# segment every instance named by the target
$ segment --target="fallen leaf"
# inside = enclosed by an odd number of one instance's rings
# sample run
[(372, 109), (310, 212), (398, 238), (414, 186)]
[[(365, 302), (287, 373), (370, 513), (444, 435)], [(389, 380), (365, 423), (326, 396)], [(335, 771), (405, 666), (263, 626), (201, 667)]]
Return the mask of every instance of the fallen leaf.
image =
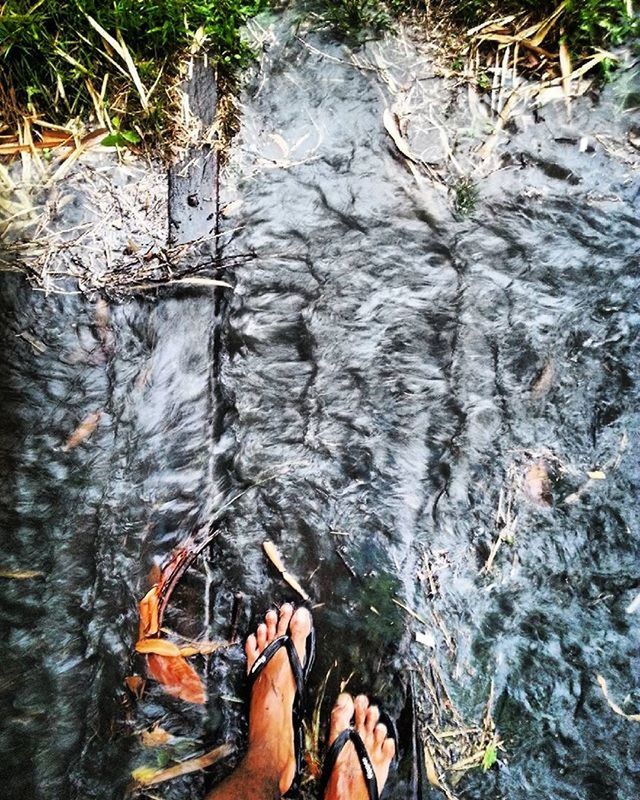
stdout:
[(159, 632), (159, 605), (158, 586), (154, 585), (139, 603), (140, 622), (139, 639), (144, 639), (153, 636)]
[(539, 399), (545, 396), (551, 388), (555, 377), (555, 368), (553, 360), (547, 360), (542, 368), (534, 380), (531, 389), (531, 394), (535, 399)]
[(131, 773), (134, 780), (144, 786), (154, 785), (189, 773), (207, 768), (233, 752), (234, 748), (231, 744), (225, 743), (200, 756), (188, 759), (168, 768), (159, 770), (148, 766), (139, 767)]
[(407, 142), (403, 137), (401, 133), (396, 115), (389, 108), (385, 108), (383, 115), (383, 122), (385, 129), (392, 139), (398, 150), (409, 160), (417, 163), (416, 157), (411, 150)]
[(90, 436), (96, 428), (102, 415), (102, 411), (100, 410), (88, 415), (73, 432), (62, 447), (62, 452), (67, 452), (80, 444)]
[(550, 506), (552, 501), (551, 490), (551, 483), (544, 462), (538, 461), (529, 468), (525, 475), (523, 487), (525, 495), (534, 502), (540, 505), (546, 506)]
[(138, 675), (133, 675), (125, 677), (125, 683), (130, 692), (137, 698), (141, 699), (146, 681), (142, 677)]
[(605, 480), (606, 476), (604, 472), (599, 470), (594, 470), (596, 471), (591, 471), (587, 472), (588, 477), (593, 480)]
[(621, 716), (630, 721), (640, 722), (640, 714), (626, 714), (619, 705), (614, 701), (609, 696), (607, 683), (603, 676), (597, 674), (596, 678), (601, 688), (603, 694), (610, 707), (617, 715)]
[(210, 654), (222, 648), (230, 646), (228, 641), (204, 641), (202, 642), (191, 642), (179, 648), (179, 654), (184, 657), (188, 657), (198, 654)]
[(418, 631), (415, 635), (416, 642), (426, 647), (433, 648), (437, 645), (433, 634), (429, 631), (424, 632)]
[(424, 751), (425, 764), (427, 776), (427, 778), (430, 784), (435, 787), (441, 789), (442, 787), (441, 783), (438, 777), (434, 759), (428, 745), (425, 744)]
[(191, 665), (182, 657), (168, 657), (152, 653), (147, 656), (147, 668), (149, 677), (160, 683), (166, 692), (187, 702), (204, 705), (206, 698), (204, 687), (200, 678)]
[(143, 745), (147, 747), (154, 747), (161, 746), (168, 743), (173, 740), (174, 737), (167, 731), (158, 725), (154, 725), (151, 729), (142, 731), (141, 738)]
[(22, 580), (26, 580), (45, 576), (43, 572), (34, 570), (19, 570), (15, 571), (9, 570), (0, 570), (0, 578)]
[(306, 601), (310, 601), (310, 597), (306, 592), (295, 577), (287, 571), (273, 542), (268, 540), (263, 543), (263, 548), (266, 555), (288, 585)]
[(180, 648), (175, 644), (165, 639), (155, 638), (147, 638), (137, 641), (135, 647), (136, 651), (140, 653), (151, 654), (155, 654), (168, 657), (180, 657), (181, 653)]

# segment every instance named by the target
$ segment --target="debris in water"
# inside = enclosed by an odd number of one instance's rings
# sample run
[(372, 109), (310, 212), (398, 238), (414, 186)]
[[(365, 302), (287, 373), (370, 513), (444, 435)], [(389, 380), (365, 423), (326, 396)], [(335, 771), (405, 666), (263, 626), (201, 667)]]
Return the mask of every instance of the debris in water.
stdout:
[(435, 648), (436, 644), (435, 637), (431, 631), (424, 631), (426, 632), (417, 631), (415, 635), (416, 642), (426, 647), (431, 648)]
[(141, 738), (143, 745), (147, 747), (155, 747), (162, 746), (171, 742), (175, 739), (175, 737), (156, 723), (151, 729), (142, 731)]
[(139, 603), (140, 623), (139, 639), (144, 639), (156, 635), (159, 630), (159, 604), (158, 585), (156, 584), (145, 596)]
[(139, 784), (143, 786), (153, 785), (209, 767), (234, 752), (233, 745), (226, 743), (200, 756), (188, 759), (166, 769), (159, 769), (149, 766), (140, 767), (132, 772), (132, 778)]
[(167, 640), (158, 638), (152, 638), (150, 639), (141, 639), (136, 643), (135, 648), (137, 652), (147, 654), (152, 653), (163, 656), (170, 657), (180, 657), (181, 653), (180, 648), (175, 644)]
[(609, 695), (607, 683), (604, 677), (598, 674), (596, 678), (604, 696), (609, 706), (616, 714), (625, 718), (631, 721), (640, 722), (640, 713), (634, 714), (626, 714), (616, 702), (611, 699)]
[(19, 580), (27, 580), (40, 577), (44, 577), (44, 573), (36, 570), (16, 570), (16, 571), (0, 569), (0, 578)]
[(138, 675), (132, 675), (125, 678), (125, 684), (129, 690), (137, 699), (141, 699), (146, 682), (145, 679)]
[(531, 500), (541, 506), (551, 506), (552, 501), (551, 488), (551, 482), (544, 461), (540, 460), (531, 466), (526, 473), (524, 478), (523, 487), (524, 494)]
[(206, 695), (204, 687), (200, 678), (192, 666), (181, 656), (166, 656), (150, 652), (147, 656), (147, 668), (149, 677), (159, 682), (167, 693), (185, 701), (202, 705), (206, 700)]
[(531, 394), (534, 399), (540, 399), (546, 395), (550, 390), (553, 384), (555, 376), (555, 366), (553, 360), (548, 359), (533, 381), (531, 388)]
[(225, 641), (204, 641), (200, 642), (193, 642), (179, 647), (180, 656), (187, 657), (199, 654), (202, 655), (207, 655), (229, 646), (229, 643)]
[(275, 546), (270, 540), (263, 541), (263, 548), (266, 555), (288, 585), (306, 601), (310, 601), (310, 597), (305, 591), (295, 577), (287, 571)]
[(640, 607), (640, 592), (634, 599), (626, 608), (625, 610), (627, 614), (631, 614), (636, 612)]
[(101, 409), (88, 415), (73, 432), (61, 448), (63, 452), (68, 452), (83, 442), (93, 433), (97, 426), (103, 413)]

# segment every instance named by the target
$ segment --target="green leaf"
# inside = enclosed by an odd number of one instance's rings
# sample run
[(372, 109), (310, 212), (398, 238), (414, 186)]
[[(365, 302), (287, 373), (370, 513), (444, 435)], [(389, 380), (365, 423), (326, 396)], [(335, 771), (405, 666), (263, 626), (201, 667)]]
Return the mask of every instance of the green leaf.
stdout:
[(101, 145), (108, 147), (126, 147), (131, 144), (135, 144), (140, 141), (140, 137), (133, 131), (117, 131), (108, 135), (101, 141)]
[(482, 762), (482, 768), (485, 772), (489, 770), (497, 760), (497, 748), (494, 743), (490, 743), (487, 747), (484, 754)]

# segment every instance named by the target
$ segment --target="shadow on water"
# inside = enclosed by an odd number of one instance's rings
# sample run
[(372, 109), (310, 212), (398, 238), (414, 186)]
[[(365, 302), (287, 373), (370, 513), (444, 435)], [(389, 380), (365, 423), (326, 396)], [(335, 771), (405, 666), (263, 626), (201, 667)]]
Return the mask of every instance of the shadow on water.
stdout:
[[(316, 690), (330, 670), (327, 704), (346, 678), (348, 689), (372, 691), (397, 715), (405, 704), (408, 673), (428, 657), (412, 638), (424, 627), (392, 601), (396, 597), (430, 623), (436, 610), (454, 644), (434, 625), (436, 648), (451, 694), (470, 719), (481, 717), (491, 679), (495, 686), (494, 716), (507, 753), (497, 770), (470, 773), (461, 787), (463, 797), (631, 798), (640, 767), (637, 726), (611, 713), (594, 679), (601, 672), (621, 699), (639, 679), (637, 628), (624, 610), (639, 588), (637, 490), (638, 227), (633, 195), (597, 200), (532, 159), (526, 170), (489, 182), (472, 217), (455, 221), (441, 192), (420, 186), (397, 160), (380, 122), (385, 101), (371, 76), (290, 43), (275, 54), (245, 99), (243, 129), (228, 170), (226, 203), (241, 197), (224, 252), (256, 254), (234, 270), (235, 291), (229, 296), (183, 291), (107, 305), (28, 291), (17, 276), (3, 276), (0, 304), (4, 328), (2, 447), (2, 570), (35, 570), (31, 579), (2, 579), (2, 750), (6, 790), (13, 798), (122, 798), (134, 765), (166, 762), (166, 752), (142, 753), (137, 733), (157, 720), (181, 740), (169, 754), (184, 756), (225, 740), (242, 748), (246, 733), (242, 648), (236, 644), (196, 663), (207, 679), (210, 699), (204, 711), (170, 699), (151, 683), (139, 705), (122, 688), (125, 675), (141, 666), (132, 657), (138, 605), (155, 564), (228, 502), (216, 539), (182, 582), (165, 623), (187, 637), (242, 638), (271, 604), (295, 598), (263, 556), (262, 542), (270, 538), (312, 598), (320, 652), (311, 687)], [(538, 507), (515, 492), (516, 536), (499, 551), (492, 572), (481, 572), (496, 536), (496, 510), (509, 480), (535, 458), (545, 458), (553, 477), (552, 506)], [(182, 778), (153, 792), (165, 798), (200, 798), (237, 760), (237, 756), (207, 774)], [(99, 410), (102, 416), (87, 440), (65, 453), (64, 444), (78, 424)], [(425, 559), (439, 558), (438, 592), (429, 594), (423, 578)], [(389, 797), (408, 797), (408, 788), (397, 780)], [(548, 187), (543, 197), (526, 191), (535, 181)], [(607, 479), (585, 482), (592, 470), (604, 470)]]

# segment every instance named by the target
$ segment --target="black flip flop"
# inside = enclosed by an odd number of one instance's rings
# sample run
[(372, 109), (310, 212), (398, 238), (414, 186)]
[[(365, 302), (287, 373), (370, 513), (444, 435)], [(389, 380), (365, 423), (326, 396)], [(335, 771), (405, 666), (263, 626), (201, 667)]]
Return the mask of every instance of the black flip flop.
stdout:
[[(353, 728), (348, 728), (341, 732), (330, 746), (325, 757), (324, 764), (319, 784), (320, 798), (324, 798), (327, 786), (338, 758), (345, 745), (350, 741), (352, 742), (359, 760), (368, 794), (369, 800), (379, 800), (380, 794), (376, 776), (365, 745), (359, 733)], [(387, 714), (381, 711), (378, 723), (383, 723), (387, 729), (387, 738), (393, 739), (396, 743), (396, 755), (394, 761), (397, 755), (397, 736), (395, 724)]]
[(303, 764), (304, 740), (303, 722), (306, 704), (306, 684), (315, 659), (316, 641), (315, 629), (312, 627), (306, 641), (305, 650), (305, 662), (302, 666), (289, 632), (272, 640), (265, 648), (255, 661), (248, 673), (248, 680), (251, 687), (269, 662), (278, 651), (284, 647), (287, 653), (296, 686), (296, 692), (293, 705), (292, 716), (294, 739), (294, 746), (296, 765), (296, 773), (290, 789), (284, 794), (282, 798), (291, 798), (297, 795), (299, 789)]

